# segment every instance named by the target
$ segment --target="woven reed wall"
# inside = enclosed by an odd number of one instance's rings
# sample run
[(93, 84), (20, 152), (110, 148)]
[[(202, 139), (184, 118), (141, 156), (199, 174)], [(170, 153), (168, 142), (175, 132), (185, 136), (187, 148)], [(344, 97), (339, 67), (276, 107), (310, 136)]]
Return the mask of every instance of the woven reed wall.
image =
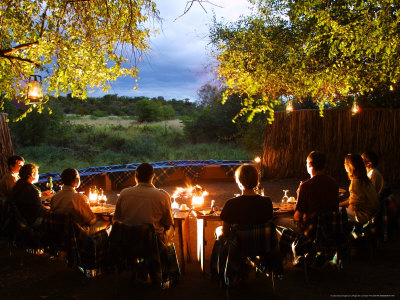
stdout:
[(400, 110), (372, 109), (363, 109), (360, 114), (352, 116), (350, 110), (324, 110), (324, 117), (319, 117), (319, 110), (303, 110), (295, 111), (290, 114), (283, 112), (276, 112), (274, 123), (266, 125), (263, 156), (264, 178), (307, 177), (305, 162), (307, 155), (313, 150), (323, 151), (327, 156), (326, 172), (339, 180), (346, 178), (344, 167), (344, 156), (349, 152), (360, 153), (369, 150), (376, 152), (380, 158), (379, 168), (386, 180), (396, 184), (400, 183)]
[(6, 120), (7, 115), (2, 113), (0, 113), (0, 152), (1, 156), (0, 161), (0, 176), (3, 176), (8, 169), (7, 162), (8, 157), (13, 155), (14, 154), (14, 150), (12, 144), (9, 128), (7, 123)]

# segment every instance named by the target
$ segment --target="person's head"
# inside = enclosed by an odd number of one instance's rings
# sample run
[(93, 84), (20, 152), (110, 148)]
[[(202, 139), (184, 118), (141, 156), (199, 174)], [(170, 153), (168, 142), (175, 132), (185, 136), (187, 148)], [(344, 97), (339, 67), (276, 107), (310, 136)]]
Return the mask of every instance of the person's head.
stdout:
[(312, 172), (318, 172), (322, 171), (325, 165), (326, 159), (326, 158), (325, 154), (319, 151), (312, 151), (307, 157), (306, 161), (307, 167), (307, 172), (312, 176), (313, 176)]
[(37, 182), (39, 178), (39, 174), (38, 170), (39, 168), (36, 164), (30, 163), (21, 167), (19, 171), (19, 176), (22, 181), (25, 181), (31, 183), (35, 183)]
[(14, 156), (9, 157), (7, 161), (9, 170), (13, 173), (18, 173), (20, 169), (24, 164), (25, 161), (23, 157), (21, 156), (16, 155)]
[(147, 183), (151, 183), (154, 176), (154, 170), (151, 164), (145, 163), (141, 163), (137, 168), (135, 173), (136, 181), (139, 182)]
[(369, 180), (367, 174), (365, 166), (361, 156), (358, 154), (350, 154), (352, 153), (345, 155), (345, 163), (344, 163), (346, 171), (350, 180), (356, 178), (363, 181), (367, 181)]
[(369, 151), (362, 153), (362, 157), (365, 167), (368, 169), (376, 168), (378, 164), (379, 160), (378, 156), (375, 152)]
[(80, 178), (79, 174), (77, 170), (72, 168), (68, 168), (63, 171), (61, 175), (61, 178), (64, 185), (75, 187), (79, 187), (80, 183)]
[(253, 189), (258, 186), (259, 182), (259, 175), (258, 171), (255, 166), (248, 164), (244, 164), (239, 167), (235, 172), (235, 176), (236, 182), (241, 190), (246, 189)]

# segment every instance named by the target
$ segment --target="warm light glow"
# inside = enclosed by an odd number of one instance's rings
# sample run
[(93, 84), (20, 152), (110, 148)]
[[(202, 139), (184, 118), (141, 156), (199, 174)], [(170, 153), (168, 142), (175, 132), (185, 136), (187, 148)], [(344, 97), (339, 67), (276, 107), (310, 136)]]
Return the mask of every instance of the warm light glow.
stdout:
[(184, 199), (191, 199), (191, 205), (194, 207), (200, 207), (204, 205), (204, 197), (209, 193), (200, 186), (199, 185), (193, 186), (189, 185), (185, 188), (179, 187), (177, 187), (172, 196), (173, 199), (179, 198)]
[(200, 261), (201, 265), (201, 269), (203, 272), (204, 267), (204, 263), (202, 259), (204, 255), (202, 255), (203, 247), (203, 240), (204, 220), (202, 219), (197, 219), (197, 260)]
[(177, 203), (175, 198), (177, 198), (173, 196), (172, 199), (173, 197), (173, 202), (171, 204), (171, 208), (174, 209), (179, 209), (179, 204)]
[(260, 163), (261, 162), (261, 158), (258, 156), (257, 155), (254, 159), (254, 160), (256, 163)]
[(43, 97), (41, 85), (41, 83), (38, 79), (38, 78), (42, 78), (38, 75), (33, 75), (32, 78), (34, 79), (30, 80), (30, 81), (28, 85), (28, 92), (27, 96), (30, 101), (31, 104), (35, 104), (40, 103)]
[(289, 112), (293, 112), (294, 108), (292, 102), (293, 101), (288, 101), (286, 104), (286, 111)]
[(200, 207), (203, 206), (204, 202), (204, 197), (202, 196), (192, 196), (192, 206), (196, 207)]
[(354, 102), (351, 110), (353, 114), (356, 114), (360, 112), (360, 108), (355, 100)]
[(98, 198), (98, 194), (95, 192), (89, 192), (89, 203), (93, 205), (96, 204), (97, 204)]

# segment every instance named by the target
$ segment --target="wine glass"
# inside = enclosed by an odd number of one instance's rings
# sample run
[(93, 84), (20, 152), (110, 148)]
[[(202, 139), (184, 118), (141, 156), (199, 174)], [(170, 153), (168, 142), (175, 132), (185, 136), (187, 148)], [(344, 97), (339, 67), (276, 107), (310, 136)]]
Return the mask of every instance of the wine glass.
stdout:
[(283, 190), (284, 194), (283, 198), (282, 199), (282, 203), (287, 203), (289, 198), (287, 194), (289, 191), (290, 190)]
[(107, 200), (107, 198), (104, 194), (101, 198), (100, 196), (99, 199), (100, 206), (104, 206)]

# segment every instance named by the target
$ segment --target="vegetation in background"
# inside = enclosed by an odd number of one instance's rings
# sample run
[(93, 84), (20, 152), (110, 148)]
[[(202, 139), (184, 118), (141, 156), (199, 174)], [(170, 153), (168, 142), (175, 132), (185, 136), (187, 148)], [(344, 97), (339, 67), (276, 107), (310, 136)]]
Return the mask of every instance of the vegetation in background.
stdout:
[[(83, 168), (94, 166), (110, 165), (149, 161), (204, 159), (253, 159), (255, 140), (262, 139), (263, 133), (252, 132), (257, 137), (248, 137), (244, 141), (251, 141), (250, 151), (246, 151), (246, 144), (240, 139), (248, 133), (239, 122), (232, 124), (232, 118), (240, 109), (240, 99), (223, 105), (219, 102), (222, 92), (216, 89), (217, 95), (213, 101), (205, 101), (206, 97), (202, 97), (202, 102), (194, 103), (184, 100), (166, 100), (161, 97), (149, 99), (145, 97), (132, 98), (109, 95), (102, 98), (91, 98), (83, 102), (71, 98), (69, 102), (66, 97), (51, 98), (49, 104), (53, 113), (46, 111), (40, 113), (35, 110), (19, 122), (9, 122), (13, 142), (16, 153), (24, 156), (26, 160), (38, 163), (41, 167), (40, 173), (59, 171), (68, 167)], [(12, 118), (19, 113), (15, 106), (7, 103), (7, 110)], [(114, 116), (110, 114), (116, 106), (122, 111), (129, 111), (129, 114)], [(178, 121), (171, 123), (168, 119), (174, 116), (181, 118), (184, 126), (177, 126)], [(88, 116), (80, 116), (75, 113), (86, 109), (93, 113)], [(105, 119), (125, 125), (106, 125)], [(159, 121), (163, 121), (142, 123), (138, 121)], [(262, 140), (258, 146), (262, 148)], [(142, 113), (148, 109), (148, 114)]]
[(361, 101), (363, 106), (388, 107), (399, 107), (400, 80), (400, 62), (399, 58), (400, 34), (398, 27), (400, 20), (400, 2), (381, 0), (349, 0), (333, 1), (311, 0), (297, 1), (275, 0), (251, 0), (255, 7), (253, 15), (242, 18), (236, 22), (228, 24), (215, 22), (210, 34), (211, 41), (215, 47), (218, 62), (217, 73), (227, 88), (224, 93), (224, 102), (231, 95), (239, 95), (243, 97), (241, 114), (246, 114), (251, 120), (256, 113), (269, 112), (272, 122), (274, 107), (281, 101), (293, 100), (300, 103), (310, 98), (322, 110), (328, 101), (331, 106), (346, 105), (354, 99)]

